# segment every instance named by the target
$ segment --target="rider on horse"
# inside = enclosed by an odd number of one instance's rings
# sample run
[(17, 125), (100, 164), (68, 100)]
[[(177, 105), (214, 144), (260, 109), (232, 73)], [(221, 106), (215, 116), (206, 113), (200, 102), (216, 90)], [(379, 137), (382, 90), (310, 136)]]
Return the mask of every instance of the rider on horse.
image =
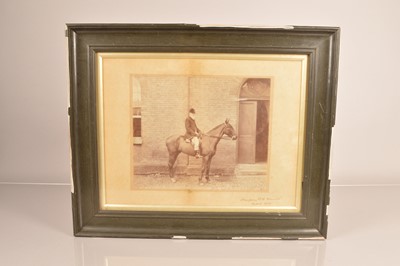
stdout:
[(201, 156), (199, 151), (200, 141), (201, 132), (199, 128), (197, 126), (195, 120), (195, 111), (192, 107), (189, 111), (188, 116), (185, 121), (186, 132), (185, 136), (184, 136), (187, 142), (192, 142), (196, 154), (196, 158), (200, 158)]

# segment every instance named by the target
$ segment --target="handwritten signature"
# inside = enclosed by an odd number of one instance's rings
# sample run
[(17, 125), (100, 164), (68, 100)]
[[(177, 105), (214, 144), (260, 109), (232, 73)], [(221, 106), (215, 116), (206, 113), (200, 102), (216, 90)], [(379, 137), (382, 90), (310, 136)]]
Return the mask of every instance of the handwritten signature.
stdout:
[(250, 205), (255, 206), (271, 205), (273, 203), (270, 201), (275, 201), (279, 199), (280, 198), (274, 197), (256, 197), (252, 198), (243, 198), (239, 200), (242, 202), (244, 202)]

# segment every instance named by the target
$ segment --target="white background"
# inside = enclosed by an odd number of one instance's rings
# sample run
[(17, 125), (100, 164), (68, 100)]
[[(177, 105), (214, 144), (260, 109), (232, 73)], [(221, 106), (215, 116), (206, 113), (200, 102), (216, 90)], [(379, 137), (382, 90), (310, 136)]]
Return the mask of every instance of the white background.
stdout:
[(332, 149), (331, 180), (334, 185), (400, 184), (400, 91), (398, 78), (400, 69), (400, 2), (395, 0), (365, 1), (357, 0), (353, 1), (343, 0), (329, 1), (319, 0), (287, 1), (250, 1), (222, 0), (184, 1), (88, 0), (40, 0), (34, 1), (12, 0), (0, 0), (0, 182), (25, 183), (70, 183), (67, 109), (68, 103), (68, 70), (67, 45), (64, 33), (66, 23), (96, 22), (101, 23), (168, 23), (294, 25), (341, 26), (341, 42), (337, 112), (337, 123), (334, 130)]

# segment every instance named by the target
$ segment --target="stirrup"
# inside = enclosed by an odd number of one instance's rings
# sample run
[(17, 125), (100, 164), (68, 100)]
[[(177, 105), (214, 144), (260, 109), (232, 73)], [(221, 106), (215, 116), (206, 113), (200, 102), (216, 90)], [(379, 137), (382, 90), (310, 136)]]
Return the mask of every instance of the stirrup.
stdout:
[(198, 160), (198, 158), (202, 158), (203, 156), (198, 152), (196, 152), (195, 156)]

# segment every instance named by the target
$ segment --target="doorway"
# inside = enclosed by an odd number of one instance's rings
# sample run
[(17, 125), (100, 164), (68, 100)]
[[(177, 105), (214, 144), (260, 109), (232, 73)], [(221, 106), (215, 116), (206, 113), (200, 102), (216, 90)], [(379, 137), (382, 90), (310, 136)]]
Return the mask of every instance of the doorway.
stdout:
[(256, 132), (256, 151), (255, 162), (267, 162), (268, 152), (268, 131), (269, 127), (268, 118), (268, 111), (267, 106), (269, 102), (270, 101), (257, 101), (257, 112), (256, 117), (257, 115)]
[(238, 153), (238, 163), (245, 164), (267, 163), (268, 157), (268, 143), (269, 127), (270, 79), (247, 79), (241, 87), (239, 102)]

